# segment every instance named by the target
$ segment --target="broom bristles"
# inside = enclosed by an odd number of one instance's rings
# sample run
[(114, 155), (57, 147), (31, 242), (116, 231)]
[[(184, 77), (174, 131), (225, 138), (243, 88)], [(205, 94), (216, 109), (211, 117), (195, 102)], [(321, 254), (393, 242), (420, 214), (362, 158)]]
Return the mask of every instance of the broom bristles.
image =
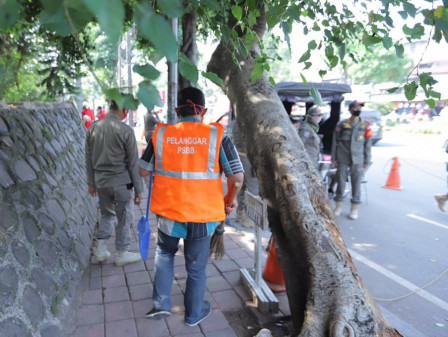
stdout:
[(214, 255), (214, 258), (218, 260), (222, 259), (224, 255), (225, 251), (224, 240), (224, 235), (223, 235), (225, 230), (224, 227), (224, 221), (222, 221), (218, 226), (212, 235), (211, 239), (210, 248), (210, 257)]

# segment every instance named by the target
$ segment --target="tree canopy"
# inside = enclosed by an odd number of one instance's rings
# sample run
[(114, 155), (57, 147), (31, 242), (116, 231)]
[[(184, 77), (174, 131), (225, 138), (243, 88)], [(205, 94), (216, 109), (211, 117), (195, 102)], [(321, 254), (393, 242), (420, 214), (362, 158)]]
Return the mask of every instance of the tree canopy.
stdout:
[[(260, 42), (260, 54), (256, 58), (252, 79), (257, 80), (270, 71), (270, 62), (281, 56), (272, 52), (281, 39), (290, 44), (293, 24), (300, 24), (303, 34), (316, 36), (309, 43), (299, 61), (305, 70), (311, 67), (315, 55), (324, 55), (328, 68), (318, 71), (323, 80), (327, 71), (339, 65), (346, 66), (348, 60), (360, 60), (350, 47), (355, 43), (366, 50), (387, 50), (391, 60), (403, 57), (403, 42), (424, 38), (433, 39), (440, 43), (448, 40), (448, 10), (446, 1), (423, 0), (418, 2), (406, 0), (357, 1), (349, 2), (307, 0), (302, 2), (284, 0), (276, 1), (236, 0), (148, 1), (118, 0), (1, 0), (0, 8), (0, 95), (5, 92), (5, 88), (19, 84), (18, 76), (24, 77), (33, 61), (39, 63), (37, 70), (42, 77), (39, 91), (44, 90), (50, 98), (74, 90), (73, 81), (81, 74), (80, 64), (88, 65), (93, 72), (102, 72), (94, 65), (107, 67), (105, 63), (98, 63), (99, 51), (92, 54), (91, 50), (95, 48), (92, 36), (92, 25), (99, 27), (106, 36), (111, 50), (116, 46), (120, 38), (129, 27), (135, 27), (141, 48), (150, 48), (163, 56), (170, 62), (178, 61), (181, 74), (196, 84), (200, 75), (222, 86), (222, 80), (212, 73), (199, 72), (195, 64), (178, 51), (180, 46), (173, 33), (169, 20), (173, 18), (182, 18), (183, 14), (193, 11), (197, 14), (198, 34), (214, 38), (223, 38), (231, 45), (235, 63), (239, 56), (247, 58), (252, 42)], [(98, 84), (105, 94), (132, 108), (140, 101), (149, 108), (161, 100), (153, 83), (158, 74), (151, 62), (134, 66), (134, 71), (144, 77), (134, 94), (123, 94), (110, 80), (110, 75), (98, 77)], [(418, 80), (405, 83), (404, 87), (407, 98), (412, 100), (419, 85), (424, 89), (430, 105), (435, 105), (434, 99), (440, 98), (440, 94), (431, 89), (435, 82), (429, 73), (421, 73)], [(267, 44), (256, 35), (256, 25), (260, 12), (257, 6), (261, 3), (265, 5), (268, 34), (273, 36)], [(394, 40), (392, 31), (399, 31), (402, 35)], [(228, 26), (229, 19), (234, 20), (233, 26)], [(275, 36), (277, 31), (281, 31), (281, 36)]]

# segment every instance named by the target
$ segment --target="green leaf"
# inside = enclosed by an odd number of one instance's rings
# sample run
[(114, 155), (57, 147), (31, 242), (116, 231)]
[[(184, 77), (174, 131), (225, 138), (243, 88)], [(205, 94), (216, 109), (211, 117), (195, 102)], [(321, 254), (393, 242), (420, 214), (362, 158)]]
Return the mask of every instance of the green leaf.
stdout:
[(154, 106), (163, 106), (163, 103), (158, 91), (156, 87), (149, 81), (143, 81), (139, 83), (139, 89), (137, 95), (137, 97), (142, 103), (146, 108), (150, 110), (154, 108)]
[(125, 14), (122, 0), (83, 0), (84, 3), (92, 12), (98, 19), (98, 21), (102, 29), (109, 38), (112, 44), (117, 44), (122, 32), (123, 25)]
[[(68, 19), (65, 15), (65, 9), (63, 5), (59, 5), (57, 9), (56, 9), (47, 1), (50, 10), (42, 10), (39, 16), (39, 20), (45, 28), (56, 33), (61, 36), (67, 36), (74, 33)], [(87, 23), (91, 21), (92, 15), (88, 8), (84, 4), (81, 0), (72, 0), (69, 2), (62, 3), (67, 6), (67, 10), (76, 32), (79, 32)]]
[(317, 48), (317, 44), (315, 40), (313, 40), (309, 42), (308, 45), (308, 49), (313, 50)]
[(400, 88), (398, 87), (394, 87), (392, 88), (386, 89), (387, 92), (392, 94), (393, 93), (394, 93)]
[(15, 24), (15, 23), (18, 19), (20, 15), (20, 4), (15, 0), (0, 0), (0, 30), (6, 28)]
[(382, 43), (385, 48), (388, 49), (391, 47), (392, 47), (393, 42), (391, 38), (388, 36), (384, 36), (382, 40)]
[(240, 6), (232, 6), (231, 10), (234, 17), (239, 21), (241, 21), (242, 17), (243, 10), (242, 9)]
[(298, 62), (300, 63), (303, 62), (307, 61), (310, 57), (310, 52), (308, 49), (301, 57)]
[(434, 99), (426, 99), (425, 101), (429, 106), (432, 110), (435, 106), (436, 104), (436, 103)]
[(155, 13), (149, 5), (149, 4), (145, 2), (137, 7), (135, 20), (138, 27), (139, 34), (150, 41), (158, 51), (159, 51), (166, 57), (168, 61), (173, 63), (177, 61), (178, 45), (170, 24), (160, 15)]
[(201, 75), (219, 86), (219, 87), (223, 88), (224, 87), (224, 83), (222, 79), (218, 77), (215, 73), (207, 72), (202, 72)]
[(112, 88), (105, 91), (105, 95), (109, 98), (115, 101), (120, 108), (127, 108), (131, 110), (136, 110), (138, 106), (138, 100), (135, 99), (133, 95), (129, 94), (121, 94), (119, 90), (116, 88)]
[(367, 36), (363, 41), (363, 43), (366, 47), (379, 43), (383, 41), (384, 40), (380, 38), (382, 37), (374, 36)]
[(300, 74), (301, 78), (303, 83), (306, 85), (308, 85), (308, 82), (305, 77), (301, 72)]
[(407, 12), (405, 11), (400, 11), (398, 12), (403, 19), (404, 20), (406, 20), (408, 16)]
[(316, 88), (312, 88), (310, 91), (310, 94), (313, 98), (316, 105), (320, 106), (324, 104), (320, 93)]
[(325, 70), (320, 70), (319, 72), (319, 76), (322, 77), (324, 77), (327, 73), (327, 71)]
[(439, 6), (434, 12), (434, 21), (436, 28), (437, 28), (444, 32), (448, 32), (448, 8), (441, 6)]
[(198, 79), (198, 70), (196, 66), (182, 53), (179, 56), (179, 71), (182, 76), (193, 83), (195, 85), (197, 85)]
[(413, 82), (409, 83), (404, 86), (405, 94), (406, 98), (409, 100), (413, 100), (415, 97), (418, 86), (414, 80)]
[(269, 81), (271, 84), (271, 85), (275, 87), (276, 85), (276, 83), (273, 77), (271, 76), (269, 76)]
[(394, 47), (395, 47), (396, 55), (401, 58), (403, 57), (404, 49), (403, 45), (401, 44), (395, 44)]
[(403, 32), (407, 35), (412, 39), (421, 39), (424, 34), (425, 29), (424, 28), (420, 23), (418, 23), (412, 28), (411, 28), (406, 25), (403, 26)]
[(142, 66), (138, 65), (134, 65), (133, 67), (133, 71), (137, 73), (143, 77), (150, 80), (154, 80), (158, 78), (160, 76), (160, 72), (150, 64), (147, 64)]
[(201, 6), (202, 4), (204, 8), (208, 8), (216, 12), (219, 12), (220, 10), (220, 2), (217, 0), (201, 0)]
[(182, 1), (183, 0), (161, 0), (163, 1), (158, 1), (157, 3), (162, 12), (171, 18), (176, 18), (181, 16), (183, 12)]
[(307, 61), (308, 62), (304, 62), (305, 65), (304, 70), (309, 69), (312, 65), (312, 63)]
[(130, 109), (132, 111), (137, 110), (139, 103), (140, 102), (136, 99), (135, 99), (133, 95), (129, 94), (122, 94), (122, 107)]
[(415, 6), (412, 3), (408, 2), (404, 2), (402, 3), (405, 11), (413, 18), (414, 18), (417, 10)]

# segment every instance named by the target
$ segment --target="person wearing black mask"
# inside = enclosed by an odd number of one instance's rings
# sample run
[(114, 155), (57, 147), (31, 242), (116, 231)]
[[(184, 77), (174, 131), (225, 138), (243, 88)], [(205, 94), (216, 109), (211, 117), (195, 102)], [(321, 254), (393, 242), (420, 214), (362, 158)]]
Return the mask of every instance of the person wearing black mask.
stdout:
[(356, 101), (349, 104), (350, 118), (340, 121), (337, 125), (333, 134), (332, 155), (332, 166), (337, 168), (336, 177), (338, 184), (335, 199), (336, 205), (334, 212), (336, 216), (341, 215), (344, 196), (345, 186), (349, 171), (351, 180), (352, 190), (351, 208), (348, 217), (353, 220), (358, 219), (358, 207), (361, 202), (360, 198), (361, 194), (360, 187), (364, 172), (371, 160), (371, 144), (372, 132), (370, 128), (370, 123), (365, 122), (359, 117), (364, 103)]

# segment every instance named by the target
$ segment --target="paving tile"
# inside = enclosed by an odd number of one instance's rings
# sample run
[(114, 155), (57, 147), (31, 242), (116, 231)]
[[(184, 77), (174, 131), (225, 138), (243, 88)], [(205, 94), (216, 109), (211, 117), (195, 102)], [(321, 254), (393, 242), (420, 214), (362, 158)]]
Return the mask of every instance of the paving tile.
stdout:
[(229, 249), (232, 249), (239, 248), (239, 247), (235, 241), (231, 239), (226, 237), (228, 235), (224, 234), (225, 239), (224, 244), (226, 251)]
[(117, 267), (113, 264), (104, 264), (106, 265), (102, 265), (102, 276), (108, 276), (115, 275), (124, 274), (124, 270), (122, 266)]
[(98, 289), (99, 290), (93, 290), (84, 292), (82, 295), (82, 305), (100, 304), (104, 303), (103, 302), (102, 290)]
[(182, 314), (182, 318), (183, 317), (185, 309), (184, 304), (184, 298), (183, 294), (179, 294), (177, 295), (173, 295), (171, 296), (172, 304), (172, 308), (171, 310), (173, 314)]
[(209, 263), (207, 266), (206, 273), (206, 277), (210, 277), (220, 275), (220, 273), (219, 271), (213, 263)]
[(136, 318), (144, 318), (147, 312), (149, 312), (153, 307), (153, 303), (152, 299), (149, 300), (147, 299), (144, 300), (132, 301), (133, 310), (135, 319)]
[(90, 268), (90, 277), (101, 277), (101, 266), (99, 265), (91, 265)]
[(116, 321), (128, 319), (133, 318), (133, 310), (132, 305), (130, 301), (126, 301), (124, 302), (120, 302), (106, 303), (105, 306), (105, 312), (106, 322)]
[(140, 318), (136, 320), (138, 335), (140, 337), (169, 337), (171, 336), (166, 323), (164, 319), (154, 319)]
[(207, 278), (207, 288), (210, 292), (214, 292), (226, 290), (231, 289), (231, 288), (230, 284), (226, 281), (224, 277), (220, 276), (213, 276), (215, 277), (211, 277)]
[(185, 258), (183, 254), (181, 255), (175, 255), (174, 260), (174, 266), (184, 266), (185, 264)]
[(96, 323), (103, 323), (104, 321), (104, 312), (103, 305), (86, 305), (88, 306), (83, 306), (79, 307), (76, 313), (76, 325), (78, 326), (95, 324)]
[(147, 284), (151, 283), (151, 279), (150, 279), (148, 271), (144, 270), (144, 271), (131, 272), (127, 272), (126, 275), (127, 284), (130, 286), (134, 285)]
[(173, 335), (173, 337), (204, 337), (204, 334), (200, 332), (196, 333), (188, 333), (184, 334), (184, 333)]
[(246, 258), (249, 257), (249, 256), (246, 249), (236, 248), (232, 249), (226, 249), (226, 254), (232, 259), (242, 258)]
[(152, 285), (148, 284), (143, 284), (141, 285), (129, 286), (129, 290), (131, 297), (132, 301), (145, 299), (149, 299), (152, 295), (153, 288)]
[(230, 326), (228, 322), (222, 312), (216, 309), (214, 310), (213, 310), (209, 317), (204, 320), (204, 321), (200, 323), (201, 329), (203, 332), (207, 332), (219, 330), (230, 329)]
[(100, 277), (92, 277), (94, 278), (90, 278), (89, 283), (89, 289), (92, 290), (101, 290), (102, 288), (102, 278)]
[(186, 279), (182, 279), (184, 280), (176, 280), (173, 282), (171, 294), (172, 295), (182, 294), (182, 289), (185, 287), (181, 286), (186, 284)]
[(218, 304), (219, 308), (224, 311), (231, 310), (239, 310), (244, 307), (241, 299), (234, 290), (227, 290), (225, 291), (212, 293), (212, 295)]
[(125, 274), (129, 273), (146, 270), (146, 267), (144, 261), (139, 261), (139, 262), (128, 264), (124, 266), (123, 265)]
[(254, 268), (254, 259), (250, 257), (245, 257), (247, 258), (238, 258), (233, 260), (242, 268), (248, 269), (249, 268)]
[(120, 287), (108, 288), (104, 290), (104, 303), (119, 302), (128, 301), (130, 300), (128, 288), (125, 285), (124, 287)]
[(180, 279), (185, 279), (187, 277), (187, 273), (184, 265), (180, 266), (174, 267), (174, 272), (175, 278)]
[(77, 326), (75, 331), (73, 337), (100, 337), (104, 336), (104, 325), (105, 324), (101, 323), (99, 324), (95, 324), (83, 326)]
[(240, 271), (228, 271), (230, 272), (225, 272), (222, 274), (223, 276), (231, 286), (233, 286), (241, 284), (240, 277)]
[(230, 260), (223, 260), (219, 261), (215, 261), (214, 263), (220, 272), (224, 272), (231, 271), (239, 270), (240, 268), (236, 263)]
[(191, 333), (200, 333), (200, 329), (199, 326), (191, 327), (186, 326), (184, 322), (184, 315), (177, 314), (173, 314), (165, 319), (169, 329), (171, 335), (177, 335)]
[(116, 275), (104, 276), (102, 278), (102, 284), (104, 288), (112, 288), (117, 287), (126, 286), (125, 274), (116, 274)]
[(134, 319), (125, 319), (127, 320), (114, 321), (106, 323), (106, 336), (109, 337), (138, 337), (137, 330), (135, 324)]
[(207, 337), (238, 337), (235, 333), (231, 328), (229, 328), (227, 329), (215, 331), (206, 332), (205, 335)]

